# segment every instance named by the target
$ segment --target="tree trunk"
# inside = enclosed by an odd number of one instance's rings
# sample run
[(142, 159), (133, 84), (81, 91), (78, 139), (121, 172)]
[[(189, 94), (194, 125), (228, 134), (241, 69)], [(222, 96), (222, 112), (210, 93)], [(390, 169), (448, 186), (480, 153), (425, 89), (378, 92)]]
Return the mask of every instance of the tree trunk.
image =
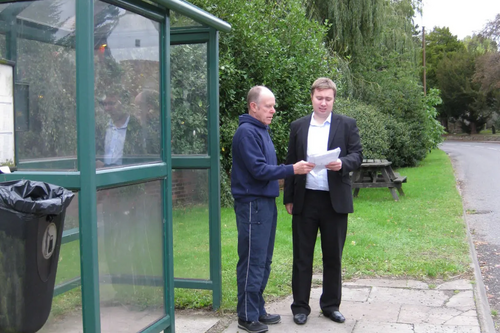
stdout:
[(478, 134), (477, 130), (476, 123), (472, 122), (470, 124), (471, 134)]

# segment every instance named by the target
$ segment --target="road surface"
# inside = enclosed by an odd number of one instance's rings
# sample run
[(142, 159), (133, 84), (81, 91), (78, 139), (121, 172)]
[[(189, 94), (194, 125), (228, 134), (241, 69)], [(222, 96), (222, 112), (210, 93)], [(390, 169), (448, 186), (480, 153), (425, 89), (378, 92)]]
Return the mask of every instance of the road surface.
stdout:
[(476, 250), (479, 263), (492, 313), (497, 315), (493, 317), (497, 331), (500, 332), (500, 142), (476, 142), (446, 141), (439, 146), (444, 151), (450, 156), (461, 192), (467, 221)]

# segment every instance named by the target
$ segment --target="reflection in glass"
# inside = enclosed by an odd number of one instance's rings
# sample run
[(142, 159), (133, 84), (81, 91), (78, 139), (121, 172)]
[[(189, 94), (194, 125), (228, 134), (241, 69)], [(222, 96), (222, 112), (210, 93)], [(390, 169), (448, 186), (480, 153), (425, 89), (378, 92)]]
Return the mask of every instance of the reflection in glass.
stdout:
[(0, 25), (6, 28), (5, 34), (12, 33), (12, 40), (17, 41), (17, 51), (12, 53), (17, 59), (9, 59), (16, 62), (16, 90), (21, 83), (26, 92), (21, 100), (16, 99), (16, 121), (19, 121), (18, 114), (22, 115), (22, 124), (16, 123), (17, 155), (19, 169), (76, 170), (76, 71), (74, 39), (68, 37), (74, 32), (75, 22), (75, 0), (43, 0), (39, 1), (9, 3), (0, 16)]
[(6, 52), (6, 42), (5, 35), (0, 33), (0, 58), (4, 58), (5, 59), (7, 57)]
[(210, 279), (209, 266), (210, 262), (209, 247), (209, 217), (208, 194), (208, 170), (177, 169), (172, 172), (173, 226), (174, 266), (174, 276), (177, 278), (187, 278)]
[(163, 225), (161, 181), (154, 181), (147, 183), (99, 191), (97, 209), (98, 221), (99, 272), (102, 332), (115, 332), (114, 321), (117, 315), (122, 317), (130, 332), (138, 332), (165, 315), (163, 296), (163, 287), (164, 283), (163, 272)]
[(208, 154), (208, 97), (207, 74), (207, 43), (201, 44), (192, 44), (172, 45), (171, 50), (171, 86), (172, 120), (171, 124), (172, 140), (172, 154)]
[(96, 164), (98, 168), (159, 161), (161, 152), (161, 142), (159, 76), (160, 71), (159, 60), (159, 23), (113, 5), (97, 0), (94, 7), (95, 13), (95, 27), (94, 31), (95, 47), (94, 57), (95, 73), (96, 119), (96, 149), (97, 159)]
[[(81, 287), (77, 287), (57, 296), (53, 298), (51, 313), (49, 319), (40, 332), (41, 333), (66, 332), (71, 325), (71, 330), (79, 332), (83, 332), (81, 292)], [(77, 286), (80, 275), (80, 244), (78, 239), (70, 242), (65, 242), (61, 246), (56, 278), (56, 289), (61, 285), (70, 282), (75, 282)], [(78, 230), (78, 192), (75, 196), (66, 211), (64, 226), (65, 231), (74, 229)]]
[(170, 26), (175, 29), (176, 28), (196, 27), (200, 27), (203, 25), (200, 23), (195, 21), (188, 17), (178, 13), (174, 11), (170, 11)]

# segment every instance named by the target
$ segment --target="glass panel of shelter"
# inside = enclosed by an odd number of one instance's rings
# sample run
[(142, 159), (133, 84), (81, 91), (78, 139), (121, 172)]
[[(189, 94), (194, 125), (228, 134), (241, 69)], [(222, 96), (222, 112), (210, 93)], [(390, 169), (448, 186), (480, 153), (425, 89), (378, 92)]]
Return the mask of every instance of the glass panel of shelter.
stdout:
[(11, 35), (10, 45), (6, 45), (5, 55), (10, 48), (10, 59), (16, 63), (16, 139), (18, 170), (76, 170), (76, 63), (74, 39), (69, 38), (74, 31), (75, 0), (44, 0), (3, 4), (1, 8), (0, 23), (10, 23), (5, 33)]
[(179, 278), (206, 279), (210, 279), (209, 227), (209, 208), (208, 199), (209, 195), (208, 182), (209, 173), (207, 169), (176, 169), (172, 171), (172, 204), (174, 251), (174, 277)]
[[(10, 53), (17, 55), (16, 61), (16, 89), (21, 92), (16, 99), (16, 138), (18, 170), (77, 170), (76, 153), (76, 83), (75, 26), (75, 0), (42, 0), (44, 1), (19, 2), (0, 5), (0, 23), (15, 22), (16, 51)], [(95, 1), (96, 137), (97, 167), (156, 162), (160, 161), (161, 143), (159, 90), (159, 23), (102, 1)], [(110, 112), (127, 114), (126, 123), (129, 130), (127, 136), (120, 130), (115, 132), (127, 138), (123, 144), (123, 151), (117, 152), (116, 147), (122, 146), (116, 136), (108, 136), (108, 142), (112, 142), (114, 147), (105, 152), (106, 134), (112, 126)], [(8, 49), (5, 44), (7, 31), (0, 31), (0, 56), (5, 57)], [(109, 107), (113, 102), (121, 107)]]
[[(171, 12), (171, 32), (176, 35), (170, 50), (171, 82), (171, 139), (172, 157), (178, 159), (208, 156), (208, 144), (209, 140), (208, 123), (209, 112), (208, 89), (208, 36), (200, 32), (202, 25), (175, 12)], [(172, 207), (174, 262), (174, 275), (176, 279), (210, 279), (210, 240), (209, 169), (193, 169), (187, 163), (184, 169), (172, 169)], [(180, 302), (185, 295), (189, 298), (190, 292), (184, 291), (179, 291)]]
[(118, 321), (127, 331), (139, 332), (165, 315), (163, 292), (164, 281), (163, 272), (163, 202), (161, 180), (139, 184), (98, 191), (98, 229), (101, 332), (116, 332)]
[[(96, 141), (96, 168), (116, 168), (127, 165), (160, 162), (162, 146), (160, 99), (160, 24), (130, 11), (102, 1), (96, 0), (94, 4), (95, 29), (94, 34), (95, 50), (94, 54)], [(163, 192), (161, 179), (145, 183), (99, 190), (97, 197), (101, 332), (116, 332), (117, 316), (129, 331), (140, 331), (165, 315), (163, 292), (164, 281), (163, 270)]]
[(207, 43), (196, 43), (194, 44), (183, 44), (171, 45), (171, 98), (172, 112), (171, 131), (172, 135), (171, 142), (173, 155), (208, 155), (208, 116)]
[(161, 161), (161, 134), (159, 80), (160, 68), (159, 23), (116, 6), (100, 1), (95, 1), (95, 29), (94, 33), (95, 49), (94, 61), (95, 71), (96, 121), (96, 167), (99, 168)]

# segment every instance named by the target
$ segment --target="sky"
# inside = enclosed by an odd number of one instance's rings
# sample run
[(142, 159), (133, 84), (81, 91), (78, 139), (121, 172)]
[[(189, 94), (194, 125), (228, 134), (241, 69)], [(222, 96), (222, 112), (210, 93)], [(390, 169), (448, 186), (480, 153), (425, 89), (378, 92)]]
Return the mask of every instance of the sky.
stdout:
[(461, 40), (467, 36), (472, 36), (472, 34), (483, 29), (487, 22), (493, 20), (497, 14), (500, 14), (500, 0), (423, 0), (423, 15), (415, 17), (415, 21), (420, 27), (425, 26), (426, 33), (432, 31), (435, 26), (442, 27), (449, 27), (451, 33), (456, 36)]

